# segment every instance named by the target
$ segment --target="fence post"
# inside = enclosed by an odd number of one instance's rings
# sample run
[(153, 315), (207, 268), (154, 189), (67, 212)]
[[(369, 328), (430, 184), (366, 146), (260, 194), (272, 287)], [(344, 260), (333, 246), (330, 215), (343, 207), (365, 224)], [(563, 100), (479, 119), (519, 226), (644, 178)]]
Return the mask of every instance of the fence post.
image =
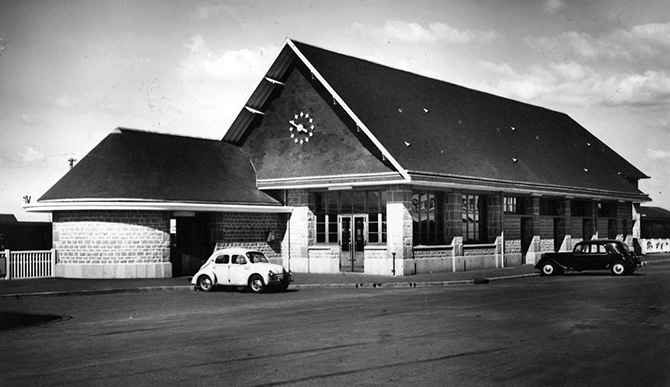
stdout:
[(57, 255), (56, 249), (51, 249), (51, 271), (50, 276), (53, 278), (55, 278), (55, 273), (57, 256), (56, 253)]
[(7, 280), (11, 279), (11, 251), (8, 249), (7, 249), (3, 252), (5, 252), (6, 262), (6, 274), (5, 279)]

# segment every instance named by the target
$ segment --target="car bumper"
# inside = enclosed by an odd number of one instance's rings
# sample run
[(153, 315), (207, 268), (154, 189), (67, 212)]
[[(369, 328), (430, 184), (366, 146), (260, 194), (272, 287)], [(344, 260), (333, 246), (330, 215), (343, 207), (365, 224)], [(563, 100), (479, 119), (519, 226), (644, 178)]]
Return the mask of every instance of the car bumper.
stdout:
[(269, 278), (268, 285), (276, 285), (293, 282), (293, 280), (290, 273), (286, 273), (270, 275)]

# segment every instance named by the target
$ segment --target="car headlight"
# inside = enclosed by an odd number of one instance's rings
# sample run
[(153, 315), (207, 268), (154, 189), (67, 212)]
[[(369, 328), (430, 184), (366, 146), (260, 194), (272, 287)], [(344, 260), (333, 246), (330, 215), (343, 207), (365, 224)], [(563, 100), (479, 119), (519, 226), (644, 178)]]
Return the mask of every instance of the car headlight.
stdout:
[(270, 278), (274, 278), (276, 274), (271, 270), (270, 270), (268, 274)]

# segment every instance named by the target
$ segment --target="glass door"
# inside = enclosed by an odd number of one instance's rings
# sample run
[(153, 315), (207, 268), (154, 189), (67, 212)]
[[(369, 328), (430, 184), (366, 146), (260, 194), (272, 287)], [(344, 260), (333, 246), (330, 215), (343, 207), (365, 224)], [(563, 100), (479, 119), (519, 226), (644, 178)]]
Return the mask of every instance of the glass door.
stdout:
[(367, 215), (362, 214), (360, 215), (338, 215), (339, 240), (340, 248), (340, 267), (341, 271), (356, 272), (364, 272), (364, 248), (367, 242), (367, 226), (368, 222)]

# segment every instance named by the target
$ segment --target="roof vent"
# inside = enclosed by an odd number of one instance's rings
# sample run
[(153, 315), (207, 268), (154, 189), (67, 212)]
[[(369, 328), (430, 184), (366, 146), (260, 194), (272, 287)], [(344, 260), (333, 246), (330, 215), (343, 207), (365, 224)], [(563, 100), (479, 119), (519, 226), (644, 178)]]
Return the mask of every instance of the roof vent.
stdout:
[(404, 145), (405, 143), (406, 147), (409, 147), (411, 144), (409, 142), (405, 141), (404, 140)]
[(583, 168), (584, 172), (586, 173), (590, 170), (588, 168)]
[(516, 158), (512, 158), (512, 161), (515, 163), (519, 162), (518, 161), (518, 159)]
[(514, 131), (517, 129), (515, 127), (511, 127), (511, 130)]
[(426, 114), (430, 111), (428, 109), (424, 108), (423, 109), (425, 114)]
[(586, 145), (590, 147), (591, 145), (591, 143), (587, 142)]
[(398, 108), (398, 110), (401, 114), (403, 112), (402, 108)]

